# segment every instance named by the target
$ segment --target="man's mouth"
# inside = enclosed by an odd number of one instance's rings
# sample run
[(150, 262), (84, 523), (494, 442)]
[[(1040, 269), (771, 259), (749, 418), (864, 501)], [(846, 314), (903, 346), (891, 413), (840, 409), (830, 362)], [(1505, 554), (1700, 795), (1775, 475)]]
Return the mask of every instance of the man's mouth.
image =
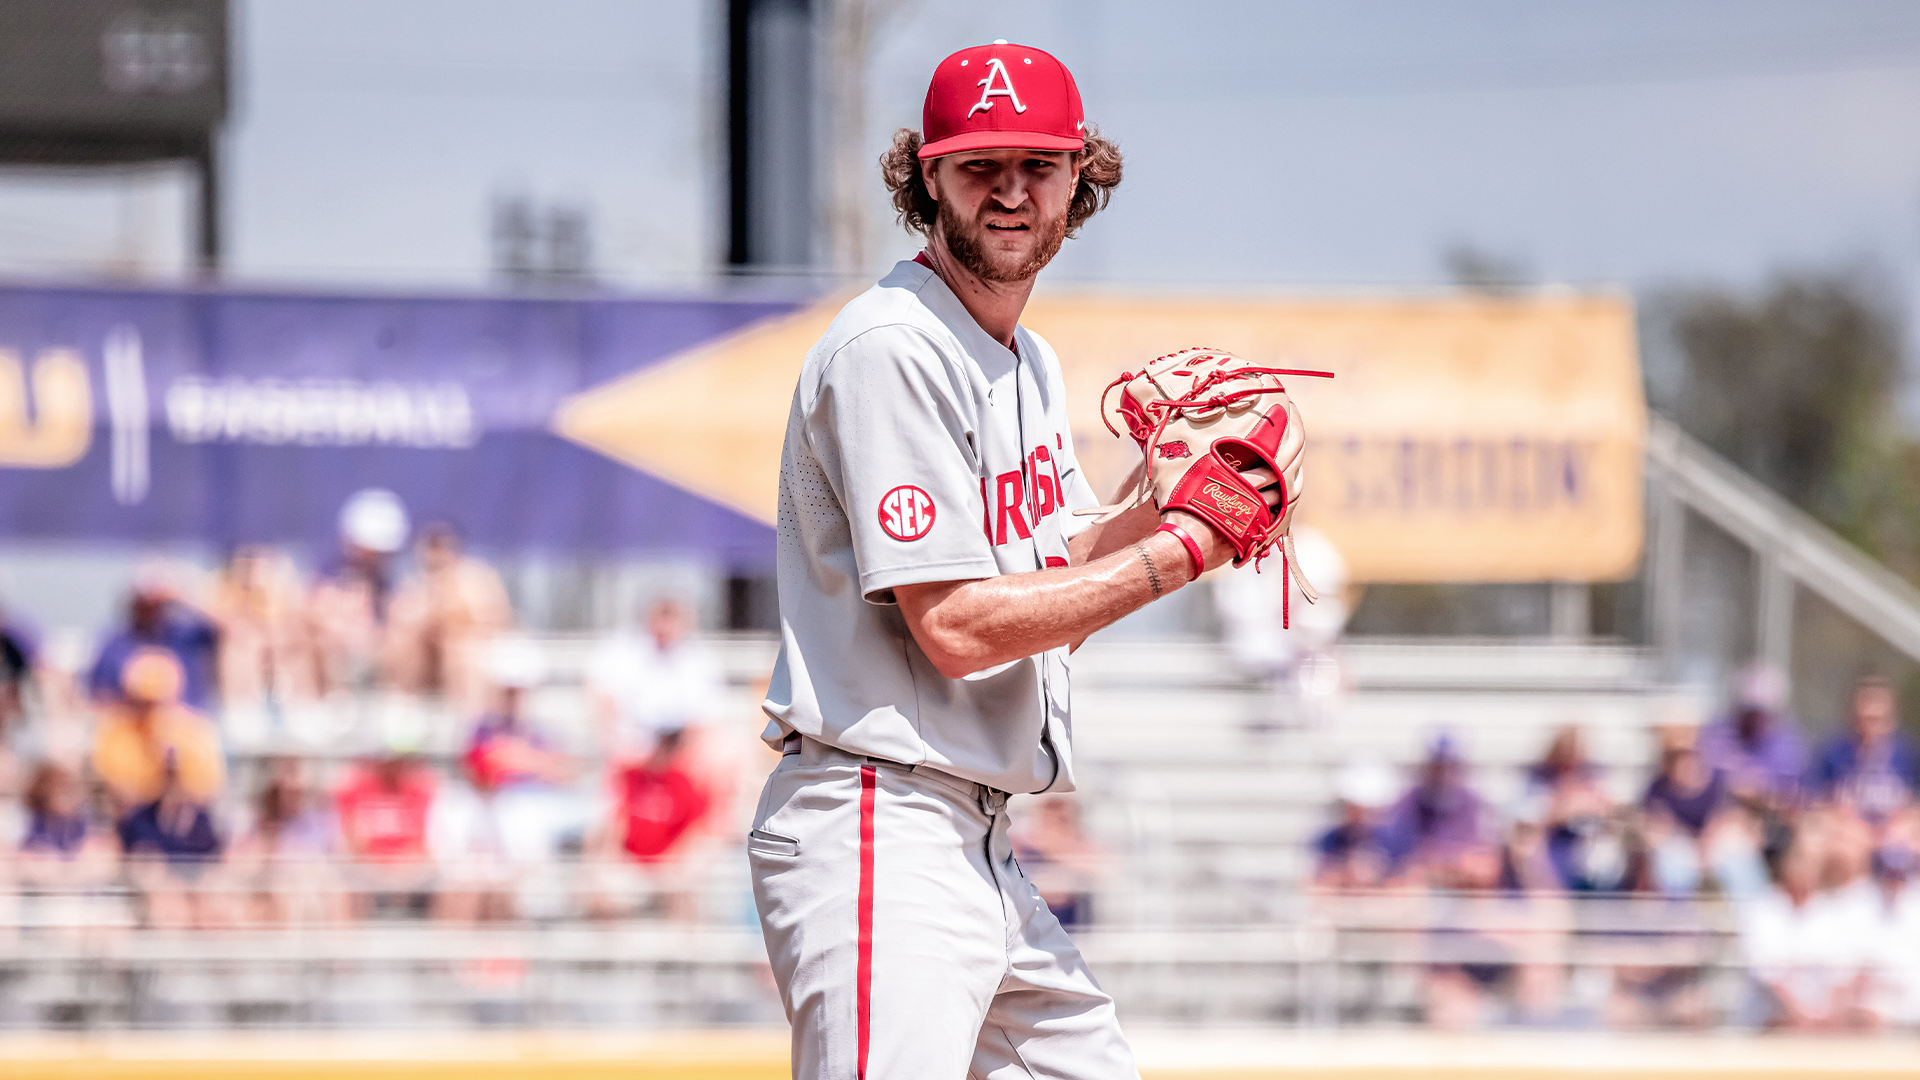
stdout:
[(988, 222), (985, 227), (990, 230), (1006, 232), (1019, 231), (1029, 231), (1029, 226), (1023, 223), (998, 223)]

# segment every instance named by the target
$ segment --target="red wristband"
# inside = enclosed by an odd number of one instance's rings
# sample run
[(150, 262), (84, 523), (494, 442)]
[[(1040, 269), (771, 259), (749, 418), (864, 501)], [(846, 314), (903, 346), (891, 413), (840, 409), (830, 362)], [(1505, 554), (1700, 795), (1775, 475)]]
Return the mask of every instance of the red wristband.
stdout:
[(1191, 558), (1194, 566), (1194, 578), (1198, 578), (1207, 569), (1200, 546), (1187, 530), (1171, 522), (1162, 522), (1155, 532), (1163, 532), (1171, 534), (1183, 544)]

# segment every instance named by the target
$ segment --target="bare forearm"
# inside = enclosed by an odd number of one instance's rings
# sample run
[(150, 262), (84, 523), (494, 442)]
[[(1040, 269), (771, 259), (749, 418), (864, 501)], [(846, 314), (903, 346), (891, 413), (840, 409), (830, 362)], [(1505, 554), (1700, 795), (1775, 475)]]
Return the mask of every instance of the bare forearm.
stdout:
[[(967, 581), (902, 587), (895, 592), (917, 642), (942, 673), (953, 678), (1083, 640), (1088, 635), (1189, 582), (1194, 572), (1192, 561), (1179, 541), (1168, 535), (1153, 533), (1150, 526), (1115, 550), (1076, 566)], [(1103, 544), (1119, 544), (1128, 533), (1110, 529), (1127, 518), (1110, 521)]]
[(1132, 545), (1154, 532), (1161, 520), (1158, 510), (1149, 503), (1131, 509), (1108, 521), (1093, 525), (1069, 542), (1069, 553), (1072, 565), (1078, 566), (1098, 560)]

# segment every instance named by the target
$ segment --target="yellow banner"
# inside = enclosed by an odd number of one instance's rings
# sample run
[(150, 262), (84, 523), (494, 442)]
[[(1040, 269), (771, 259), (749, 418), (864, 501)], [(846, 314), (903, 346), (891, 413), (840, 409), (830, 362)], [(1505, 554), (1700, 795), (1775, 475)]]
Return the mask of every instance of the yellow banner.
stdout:
[(1023, 321), (1053, 344), (1064, 365), (1081, 459), (1103, 498), (1138, 458), (1133, 443), (1111, 438), (1097, 415), (1097, 393), (1113, 377), (1160, 353), (1194, 344), (1222, 348), (1267, 365), (1333, 371), (1335, 379), (1289, 378), (1309, 437), (1300, 520), (1325, 532), (1343, 554), (1357, 582), (1603, 581), (1633, 575), (1643, 538), (1642, 456), (1647, 422), (1631, 307), (1621, 296), (1564, 296), (1510, 299), (1220, 301), (1102, 296), (1037, 296)]
[[(1634, 572), (1643, 538), (1642, 462), (1646, 417), (1630, 304), (1622, 297), (1561, 295), (1516, 299), (1211, 300), (1142, 296), (1036, 295), (1022, 321), (1049, 340), (1063, 361), (1079, 454), (1101, 497), (1106, 497), (1138, 457), (1132, 442), (1109, 436), (1098, 415), (1098, 393), (1114, 376), (1162, 353), (1202, 344), (1275, 366), (1332, 370), (1336, 379), (1289, 379), (1309, 434), (1301, 520), (1324, 531), (1344, 554), (1353, 582), (1594, 581), (1622, 579)], [(801, 358), (846, 300), (844, 296), (759, 325), (579, 395), (559, 408), (553, 427), (564, 436), (764, 521), (773, 522), (782, 434)]]

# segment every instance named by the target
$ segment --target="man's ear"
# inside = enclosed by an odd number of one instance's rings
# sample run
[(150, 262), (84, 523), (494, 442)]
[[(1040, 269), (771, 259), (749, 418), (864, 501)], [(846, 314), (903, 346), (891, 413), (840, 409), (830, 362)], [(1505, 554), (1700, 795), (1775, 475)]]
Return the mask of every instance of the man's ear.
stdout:
[(930, 197), (935, 201), (939, 201), (939, 193), (937, 185), (937, 166), (940, 158), (925, 159), (918, 163), (922, 174), (922, 178)]

